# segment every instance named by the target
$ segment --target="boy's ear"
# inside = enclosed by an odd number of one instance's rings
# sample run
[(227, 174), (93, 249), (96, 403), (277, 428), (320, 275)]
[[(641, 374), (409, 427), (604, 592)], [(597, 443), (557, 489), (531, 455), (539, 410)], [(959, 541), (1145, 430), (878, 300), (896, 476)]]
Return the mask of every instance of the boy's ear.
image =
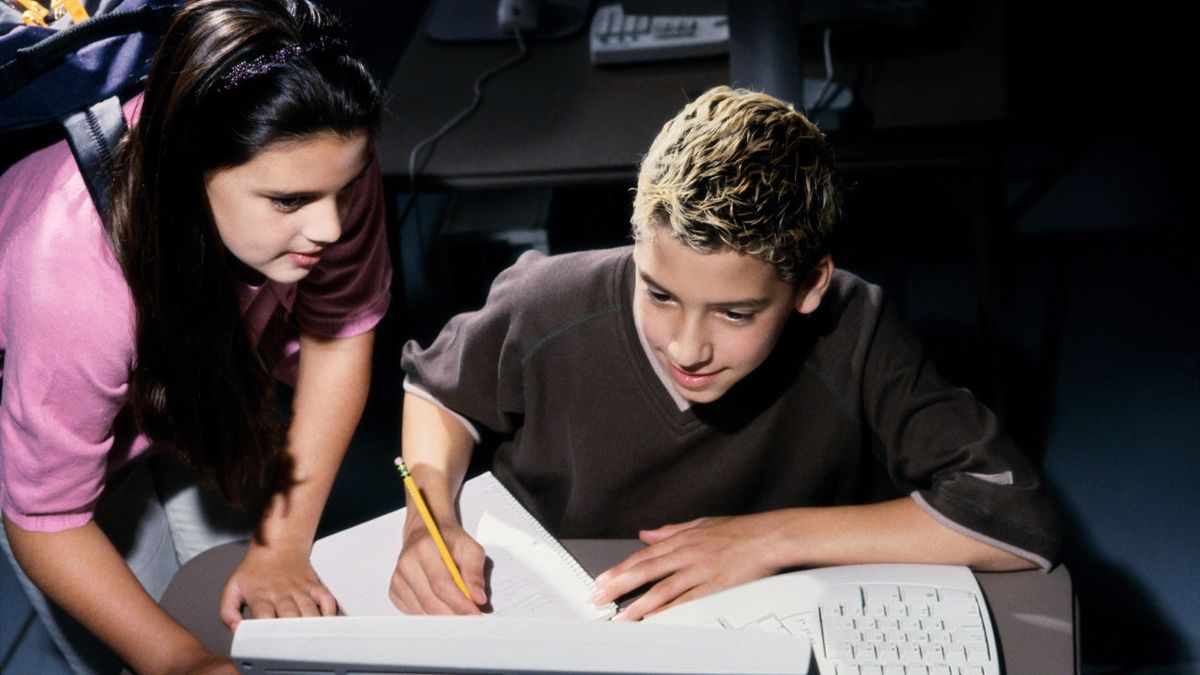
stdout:
[(834, 271), (834, 266), (831, 255), (827, 254), (820, 259), (808, 273), (807, 277), (797, 290), (795, 305), (796, 310), (802, 314), (811, 314), (819, 307), (824, 295), (828, 288)]

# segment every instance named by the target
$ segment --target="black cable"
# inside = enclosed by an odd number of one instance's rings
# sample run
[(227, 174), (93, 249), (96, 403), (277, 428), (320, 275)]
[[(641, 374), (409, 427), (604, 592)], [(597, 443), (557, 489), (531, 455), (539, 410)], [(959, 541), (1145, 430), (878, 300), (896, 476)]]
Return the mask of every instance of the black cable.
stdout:
[(435, 142), (464, 120), (477, 109), (482, 99), (482, 86), (489, 78), (522, 60), (527, 53), (527, 48), (519, 30), (513, 30), (519, 50), (514, 56), (497, 65), (480, 75), (473, 83), (473, 97), (471, 103), (452, 118), (434, 133), (417, 143), (410, 153), (408, 165), (410, 184), (415, 196), (416, 175), (418, 167), (418, 155), (424, 147)]

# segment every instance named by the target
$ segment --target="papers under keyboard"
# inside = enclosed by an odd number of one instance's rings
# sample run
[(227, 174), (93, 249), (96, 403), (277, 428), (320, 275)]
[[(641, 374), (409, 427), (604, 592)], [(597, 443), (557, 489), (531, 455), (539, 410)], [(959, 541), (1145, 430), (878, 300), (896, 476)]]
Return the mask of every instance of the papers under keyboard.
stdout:
[(1000, 675), (1000, 663), (994, 632), (980, 587), (973, 574), (965, 567), (925, 565), (857, 565), (801, 571), (762, 579), (675, 607), (649, 618), (646, 622), (701, 626), (734, 631), (762, 631), (810, 638), (821, 675)]

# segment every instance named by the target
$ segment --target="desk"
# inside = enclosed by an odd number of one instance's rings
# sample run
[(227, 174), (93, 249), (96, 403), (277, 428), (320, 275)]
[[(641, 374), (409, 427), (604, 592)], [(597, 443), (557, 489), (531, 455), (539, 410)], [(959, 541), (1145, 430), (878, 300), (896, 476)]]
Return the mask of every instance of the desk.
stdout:
[[(531, 43), (526, 59), (486, 81), (479, 110), (442, 138), (418, 175), (417, 185), (459, 188), (517, 187), (632, 178), (634, 167), (660, 127), (690, 99), (728, 78), (727, 60), (721, 57), (634, 67), (599, 69), (590, 66), (586, 35), (567, 40)], [(410, 150), (471, 102), (473, 82), (480, 74), (517, 53), (516, 43), (452, 44), (433, 42), (418, 30), (385, 90), (390, 112), (376, 138), (383, 175), (407, 179)]]
[[(982, 573), (976, 574), (993, 615), (1005, 673), (1016, 675), (1049, 673), (1060, 674), (1079, 672), (1076, 648), (1074, 601), (1070, 575), (1065, 567), (1059, 566), (1049, 574), (1038, 571), (1007, 573)], [(196, 557), (181, 568), (165, 592), (161, 604), (169, 613), (200, 638), (205, 645), (218, 653), (228, 654), (233, 636), (218, 617), (219, 595), (225, 581), (244, 554), (247, 546), (246, 542), (233, 542), (212, 549)], [(594, 576), (642, 546), (635, 540), (564, 540), (564, 544), (583, 566)]]
[[(526, 59), (486, 81), (480, 108), (440, 140), (415, 179), (418, 187), (485, 188), (574, 184), (605, 180), (632, 184), (636, 164), (662, 125), (690, 100), (712, 86), (730, 83), (729, 58), (723, 57), (596, 67), (590, 64), (587, 30), (568, 39), (530, 42)], [(886, 131), (885, 136), (842, 141), (832, 134), (845, 166), (924, 162), (980, 153), (976, 137), (942, 130), (987, 127), (1007, 116), (1001, 3), (967, 2), (963, 11), (974, 14), (957, 43), (923, 53), (900, 53), (871, 60), (860, 94), (874, 115), (876, 130)], [(427, 38), (422, 21), (385, 88), (389, 112), (377, 138), (382, 172), (398, 185), (408, 187), (408, 162), (411, 149), (470, 103), (475, 78), (517, 53), (516, 43), (441, 43)], [(623, 4), (629, 13), (670, 14), (723, 13), (725, 3), (718, 1), (627, 0)], [(837, 80), (848, 83), (856, 77), (861, 64), (834, 63)], [(812, 55), (806, 59), (804, 73), (808, 78), (824, 78), (823, 65)]]

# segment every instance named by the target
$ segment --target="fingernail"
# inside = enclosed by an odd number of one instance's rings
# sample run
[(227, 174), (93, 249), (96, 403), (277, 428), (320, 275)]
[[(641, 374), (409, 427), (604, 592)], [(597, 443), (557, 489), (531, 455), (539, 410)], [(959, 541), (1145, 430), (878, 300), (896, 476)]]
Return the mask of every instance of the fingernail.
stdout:
[(595, 578), (594, 582), (598, 587), (606, 583), (609, 577), (608, 572), (604, 572)]
[(629, 621), (625, 611), (620, 611), (613, 617), (612, 621)]
[(604, 594), (601, 589), (596, 589), (591, 595), (591, 600), (594, 605), (598, 605), (603, 604), (603, 600)]

